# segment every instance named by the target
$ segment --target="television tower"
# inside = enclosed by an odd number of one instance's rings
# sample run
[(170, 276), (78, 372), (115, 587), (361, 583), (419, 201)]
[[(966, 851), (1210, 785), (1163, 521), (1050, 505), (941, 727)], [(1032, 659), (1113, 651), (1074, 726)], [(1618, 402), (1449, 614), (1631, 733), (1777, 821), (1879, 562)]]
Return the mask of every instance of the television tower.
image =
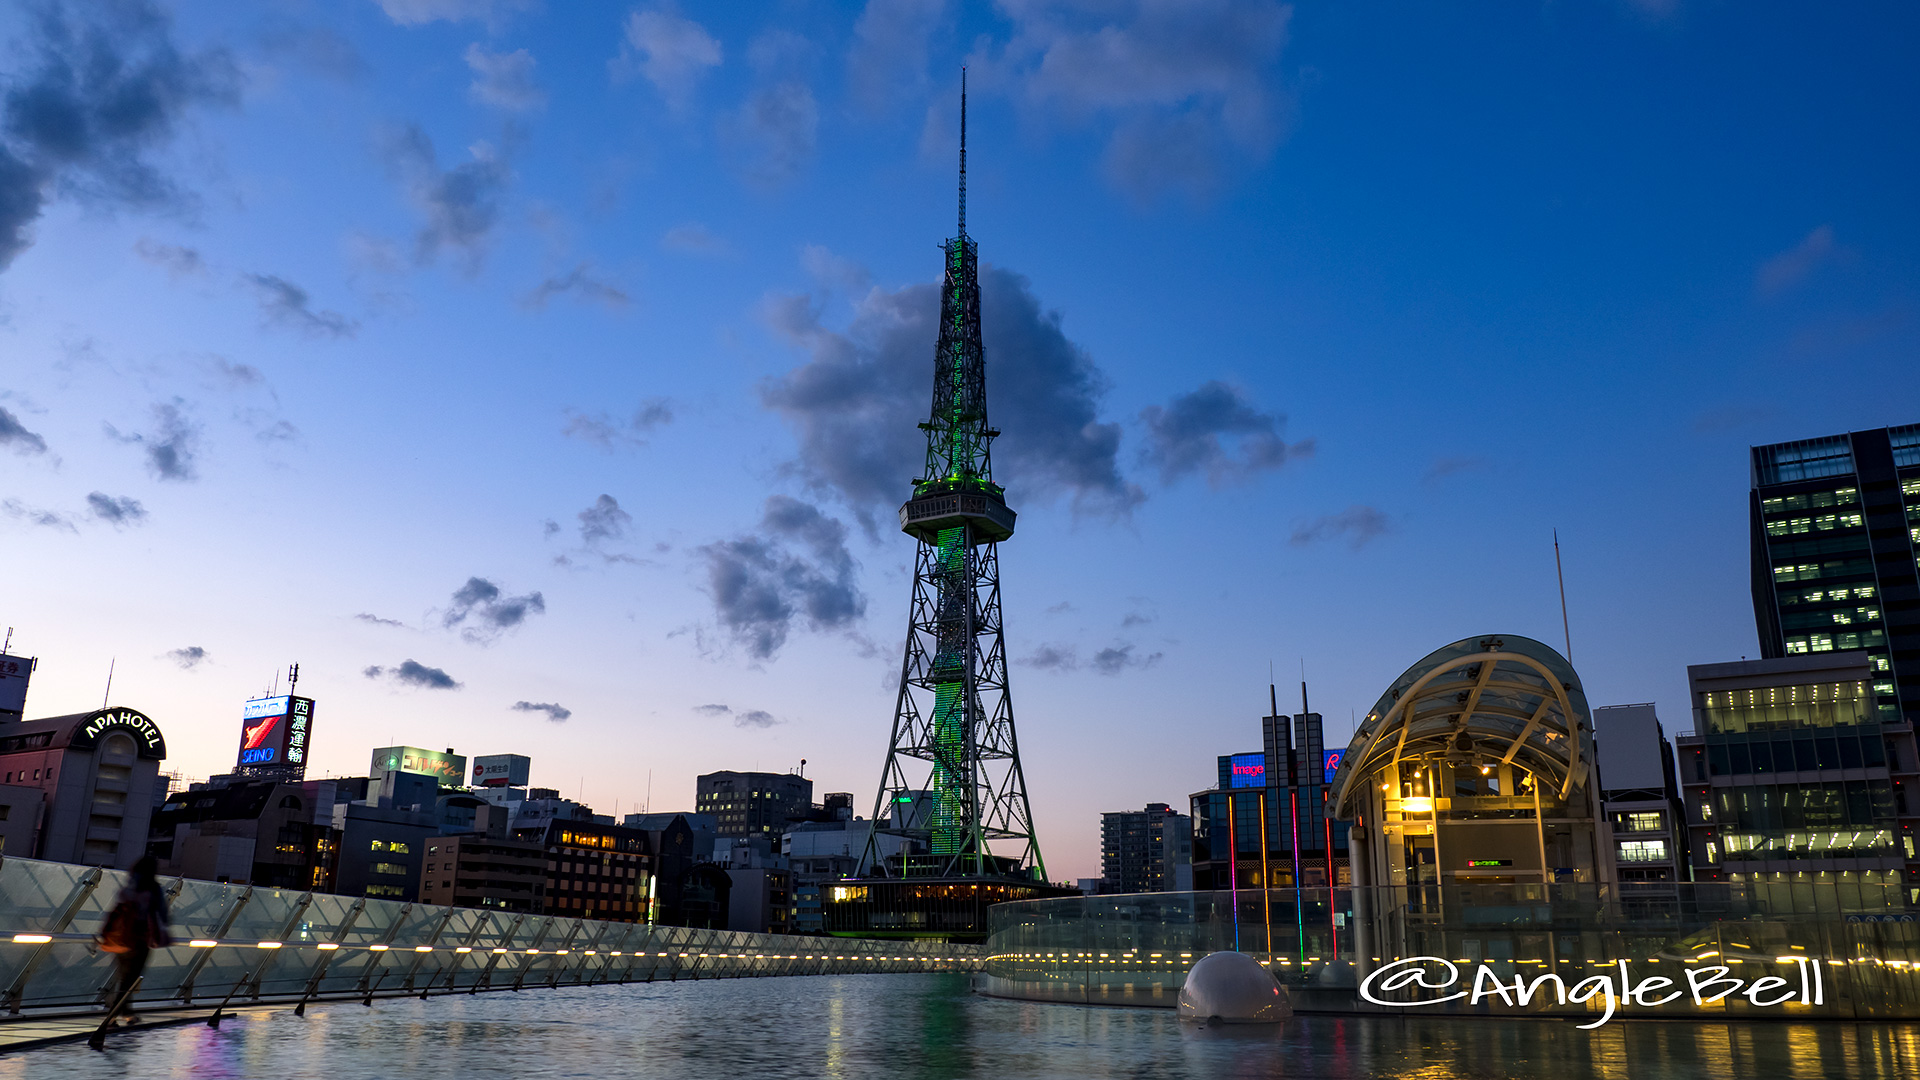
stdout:
[[(860, 865), (860, 877), (1046, 879), (1017, 748), (1003, 633), (997, 548), (1013, 534), (1016, 515), (992, 477), (990, 443), (999, 433), (988, 422), (980, 316), (976, 242), (967, 235), (965, 211), (965, 73), (962, 69), (958, 235), (944, 244), (945, 266), (930, 418), (918, 426), (928, 434), (925, 465), (899, 515), (902, 531), (919, 542), (896, 716), (872, 818), (875, 824)], [(890, 858), (878, 839), (886, 834), (904, 838), (904, 855)]]

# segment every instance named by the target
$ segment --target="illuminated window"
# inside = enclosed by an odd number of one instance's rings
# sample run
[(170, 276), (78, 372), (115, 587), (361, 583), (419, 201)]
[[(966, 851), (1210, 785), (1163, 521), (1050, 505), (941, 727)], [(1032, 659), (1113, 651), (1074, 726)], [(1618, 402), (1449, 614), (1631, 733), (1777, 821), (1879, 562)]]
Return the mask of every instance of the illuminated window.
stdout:
[(1667, 847), (1664, 840), (1637, 841), (1624, 841), (1619, 844), (1619, 860), (1624, 863), (1664, 862), (1668, 860)]

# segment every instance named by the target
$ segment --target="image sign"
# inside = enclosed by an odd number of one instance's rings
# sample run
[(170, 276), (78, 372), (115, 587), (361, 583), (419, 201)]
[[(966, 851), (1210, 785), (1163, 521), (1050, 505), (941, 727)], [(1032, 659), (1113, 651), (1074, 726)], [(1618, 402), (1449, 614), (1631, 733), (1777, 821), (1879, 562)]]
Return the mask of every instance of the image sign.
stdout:
[(1260, 787), (1265, 785), (1265, 755), (1260, 753), (1233, 755), (1230, 759), (1231, 778), (1230, 787), (1235, 788)]
[(280, 764), (303, 767), (307, 759), (314, 702), (307, 698), (282, 695), (249, 700), (243, 708), (243, 731), (237, 762), (241, 767)]

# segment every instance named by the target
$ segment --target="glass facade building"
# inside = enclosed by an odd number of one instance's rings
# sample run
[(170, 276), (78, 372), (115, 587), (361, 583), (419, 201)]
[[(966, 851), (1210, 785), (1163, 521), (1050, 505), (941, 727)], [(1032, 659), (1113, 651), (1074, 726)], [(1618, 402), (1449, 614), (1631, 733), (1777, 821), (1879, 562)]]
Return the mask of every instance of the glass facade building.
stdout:
[(1871, 710), (1882, 721), (1920, 718), (1920, 480), (1920, 424), (1755, 447), (1751, 451), (1752, 594), (1763, 659), (1855, 650), (1865, 652), (1871, 667)]
[(1911, 788), (1920, 778), (1912, 724), (1882, 708), (1873, 653), (1857, 650), (1688, 667), (1696, 727), (1678, 740), (1689, 837), (1689, 855), (1696, 881), (1829, 882), (1903, 886), (1909, 904), (1920, 905), (1920, 857), (1913, 828), (1920, 822)]

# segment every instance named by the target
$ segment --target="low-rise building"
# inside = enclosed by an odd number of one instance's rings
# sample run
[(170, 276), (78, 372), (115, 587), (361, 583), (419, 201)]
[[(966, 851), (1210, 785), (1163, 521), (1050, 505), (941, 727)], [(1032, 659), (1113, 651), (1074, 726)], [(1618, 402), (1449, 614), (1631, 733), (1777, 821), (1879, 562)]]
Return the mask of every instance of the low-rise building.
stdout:
[(1611, 835), (1603, 844), (1615, 861), (1614, 877), (1623, 899), (1678, 899), (1680, 883), (1689, 879), (1685, 828), (1672, 747), (1651, 703), (1596, 708), (1593, 712), (1599, 782), (1605, 828)]
[(85, 865), (125, 868), (144, 855), (160, 763), (166, 756), (165, 740), (155, 722), (135, 709), (118, 706), (87, 712), (27, 721), (0, 721), (0, 787), (38, 789), (38, 801), (18, 790), (5, 795), (6, 817), (13, 826), (0, 835), (22, 837), (16, 820), (34, 819), (34, 832), (30, 849), (8, 848), (6, 854)]
[(146, 850), (158, 859), (160, 873), (203, 880), (289, 889), (333, 891), (334, 848), (333, 823), (337, 786), (335, 781), (282, 782), (245, 780), (222, 786), (203, 785), (172, 794), (152, 818)]

